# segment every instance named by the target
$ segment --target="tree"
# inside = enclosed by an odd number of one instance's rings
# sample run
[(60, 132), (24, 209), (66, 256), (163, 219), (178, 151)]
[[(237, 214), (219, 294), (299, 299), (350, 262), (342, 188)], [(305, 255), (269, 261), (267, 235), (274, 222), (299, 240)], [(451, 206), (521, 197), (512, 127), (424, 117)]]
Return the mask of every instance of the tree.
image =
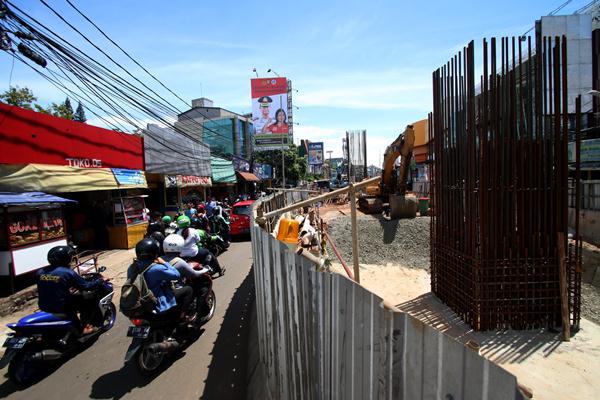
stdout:
[[(284, 153), (285, 163), (285, 171), (286, 181), (296, 181), (304, 179), (306, 175), (307, 167), (305, 159), (298, 154), (298, 147), (292, 144)], [(281, 150), (267, 150), (263, 151), (257, 151), (253, 153), (253, 160), (257, 162), (269, 164), (274, 167), (275, 173), (274, 178), (281, 180), (282, 176), (281, 168), (282, 164)]]
[(36, 105), (36, 111), (58, 117), (73, 120), (74, 116), (73, 110), (68, 97), (64, 102), (59, 104), (53, 103), (46, 108)]
[(72, 106), (69, 98), (67, 97), (64, 103), (63, 103), (65, 111), (65, 114), (70, 117), (64, 117), (70, 119), (74, 119), (74, 114)]
[(78, 106), (75, 112), (73, 120), (84, 123), (88, 120), (87, 119), (85, 115), (85, 111), (81, 101), (79, 101)]
[(15, 106), (31, 110), (36, 106), (40, 106), (34, 103), (38, 98), (34, 96), (32, 91), (26, 87), (20, 88), (17, 86), (11, 86), (8, 90), (0, 94), (0, 100), (4, 103)]

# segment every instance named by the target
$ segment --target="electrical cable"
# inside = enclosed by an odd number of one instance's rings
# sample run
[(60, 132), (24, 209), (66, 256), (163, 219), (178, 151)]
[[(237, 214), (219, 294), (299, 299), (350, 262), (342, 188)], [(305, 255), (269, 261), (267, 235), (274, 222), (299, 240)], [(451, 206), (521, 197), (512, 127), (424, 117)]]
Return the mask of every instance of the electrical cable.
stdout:
[[(14, 13), (18, 23), (25, 26), (28, 30), (37, 34), (44, 43), (49, 44), (71, 58), (71, 62), (79, 63), (79, 69), (85, 69), (87, 73), (95, 73), (89, 68), (95, 68), (95, 71), (103, 71), (97, 67), (92, 67), (88, 61), (82, 61), (80, 57), (71, 52), (63, 46), (51, 39), (17, 16)], [(129, 95), (125, 93), (114, 85), (109, 85), (108, 90), (113, 92), (124, 101), (127, 101), (135, 107), (142, 110), (146, 114), (153, 116), (172, 128), (177, 132), (197, 142), (197, 139), (185, 133), (173, 126), (172, 122), (164, 118), (164, 115), (159, 115), (155, 110), (151, 109), (151, 104), (141, 104), (139, 100), (135, 100)], [(93, 91), (95, 95), (100, 97), (104, 103), (108, 103), (106, 98), (100, 95), (97, 91), (102, 89), (96, 84), (85, 83), (86, 78), (80, 74), (76, 74), (71, 67), (71, 72), (75, 74), (89, 89)], [(29, 16), (17, 7), (17, 9), (59, 39), (60, 39), (68, 45), (71, 45), (42, 24)], [(125, 83), (122, 78), (115, 74), (107, 74), (103, 72), (105, 77), (116, 80), (121, 84)], [(120, 115), (124, 119), (133, 126), (139, 129), (139, 126), (124, 116), (122, 112), (118, 112), (111, 105), (111, 109)], [(203, 127), (205, 131), (211, 132), (229, 141), (232, 139), (206, 127)], [(106, 68), (96, 62), (84, 53), (80, 51), (78, 52), (101, 68)], [(201, 126), (203, 125), (189, 116), (188, 119)], [(167, 107), (162, 109), (168, 113), (174, 112)], [(137, 89), (133, 85), (129, 85), (130, 90), (134, 91)], [(94, 78), (101, 80), (102, 78), (96, 74)], [(129, 113), (126, 113), (133, 119), (137, 119)], [(152, 105), (162, 105), (151, 101)], [(52, 59), (56, 65), (59, 65), (53, 57)], [(219, 156), (219, 152), (212, 152)], [(136, 94), (143, 94), (138, 91)], [(226, 158), (229, 155), (223, 154)], [(74, 51), (78, 51), (75, 47)], [(87, 67), (83, 64), (87, 63)], [(95, 88), (90, 87), (91, 85)]]

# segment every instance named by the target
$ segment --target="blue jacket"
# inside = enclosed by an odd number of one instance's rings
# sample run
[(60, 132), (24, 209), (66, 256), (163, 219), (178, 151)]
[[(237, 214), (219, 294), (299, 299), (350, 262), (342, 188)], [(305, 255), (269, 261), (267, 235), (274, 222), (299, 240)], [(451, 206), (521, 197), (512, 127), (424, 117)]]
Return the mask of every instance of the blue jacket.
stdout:
[(148, 288), (152, 291), (158, 302), (155, 310), (160, 313), (168, 310), (176, 305), (176, 301), (172, 287), (171, 280), (180, 280), (180, 273), (172, 266), (166, 262), (164, 264), (154, 263), (151, 261), (144, 261), (138, 260), (131, 264), (127, 272), (127, 278), (132, 279), (136, 274), (141, 272), (151, 264), (154, 264), (145, 272), (145, 277)]
[(81, 290), (93, 290), (102, 283), (101, 279), (90, 281), (85, 280), (73, 270), (67, 267), (61, 266), (57, 267), (49, 266), (38, 271), (38, 281), (37, 285), (38, 291), (38, 306), (43, 311), (55, 313), (62, 313), (66, 311), (66, 306), (70, 299), (70, 288), (75, 288)]

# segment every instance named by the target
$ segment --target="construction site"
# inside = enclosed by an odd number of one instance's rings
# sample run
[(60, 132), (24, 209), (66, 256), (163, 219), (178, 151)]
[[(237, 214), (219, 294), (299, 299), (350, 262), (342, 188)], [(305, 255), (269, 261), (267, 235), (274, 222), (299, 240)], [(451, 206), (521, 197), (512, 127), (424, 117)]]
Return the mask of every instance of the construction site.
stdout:
[[(289, 393), (278, 392), (283, 397), (294, 397), (314, 375), (321, 390), (335, 379), (335, 363), (351, 359), (350, 369), (367, 368), (371, 377), (345, 390), (355, 396), (386, 398), (554, 398), (569, 399), (596, 398), (600, 387), (595, 375), (600, 365), (600, 251), (593, 239), (584, 240), (579, 224), (584, 200), (580, 154), (582, 135), (589, 130), (591, 116), (582, 112), (582, 96), (569, 97), (568, 46), (574, 44), (563, 36), (491, 39), (477, 45), (472, 41), (443, 66), (433, 72), (433, 110), (426, 120), (410, 123), (386, 149), (380, 177), (352, 181), (349, 187), (326, 193), (281, 192), (257, 206), (256, 221), (261, 230), (277, 239), (282, 247), (255, 244), (255, 261), (271, 264), (272, 272), (255, 272), (257, 280), (265, 282), (264, 314), (258, 322), (273, 340), (262, 345), (281, 358), (272, 365), (297, 360), (291, 352), (303, 350), (293, 337), (307, 335), (319, 354), (307, 355), (334, 368), (330, 376), (316, 365), (307, 366), (309, 378), (295, 377), (293, 369), (271, 378), (290, 384)], [(508, 386), (495, 386), (472, 367), (471, 352), (515, 375), (516, 395), (499, 395)], [(430, 179), (426, 188), (407, 179), (416, 144), (427, 149), (425, 161)], [(462, 357), (448, 359), (454, 348), (442, 349), (442, 338), (429, 343), (427, 326), (464, 347)], [(395, 376), (395, 328), (404, 339), (399, 364), (405, 380), (398, 386), (386, 379)], [(398, 325), (395, 316), (383, 324), (387, 312), (405, 314), (422, 324), (413, 338), (409, 325)], [(277, 252), (285, 249), (293, 251), (309, 264), (299, 264), (299, 259)], [(428, 396), (427, 385), (434, 385), (437, 395)], [(302, 265), (308, 266), (317, 275), (300, 271)], [(345, 290), (345, 279), (359, 285)], [(600, 110), (595, 98), (592, 116)], [(293, 349), (276, 348), (280, 341)], [(475, 65), (481, 66), (482, 74), (476, 75)], [(595, 30), (595, 50), (600, 38)], [(416, 374), (409, 383), (406, 373)]]

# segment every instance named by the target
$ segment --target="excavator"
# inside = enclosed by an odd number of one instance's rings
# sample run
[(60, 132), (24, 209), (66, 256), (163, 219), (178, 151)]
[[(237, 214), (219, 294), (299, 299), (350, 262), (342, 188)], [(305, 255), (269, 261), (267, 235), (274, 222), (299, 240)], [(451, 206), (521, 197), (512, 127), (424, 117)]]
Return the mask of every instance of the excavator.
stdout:
[[(412, 218), (416, 217), (417, 201), (414, 195), (406, 196), (406, 183), (415, 140), (415, 132), (412, 125), (407, 125), (406, 129), (387, 147), (384, 156), (383, 166), (381, 179), (378, 185), (368, 186), (365, 194), (358, 201), (359, 209), (365, 213), (371, 214), (383, 212), (384, 207), (384, 203), (389, 203), (390, 215), (390, 219), (405, 218)], [(395, 160), (401, 155), (400, 165), (397, 170), (394, 168)]]

